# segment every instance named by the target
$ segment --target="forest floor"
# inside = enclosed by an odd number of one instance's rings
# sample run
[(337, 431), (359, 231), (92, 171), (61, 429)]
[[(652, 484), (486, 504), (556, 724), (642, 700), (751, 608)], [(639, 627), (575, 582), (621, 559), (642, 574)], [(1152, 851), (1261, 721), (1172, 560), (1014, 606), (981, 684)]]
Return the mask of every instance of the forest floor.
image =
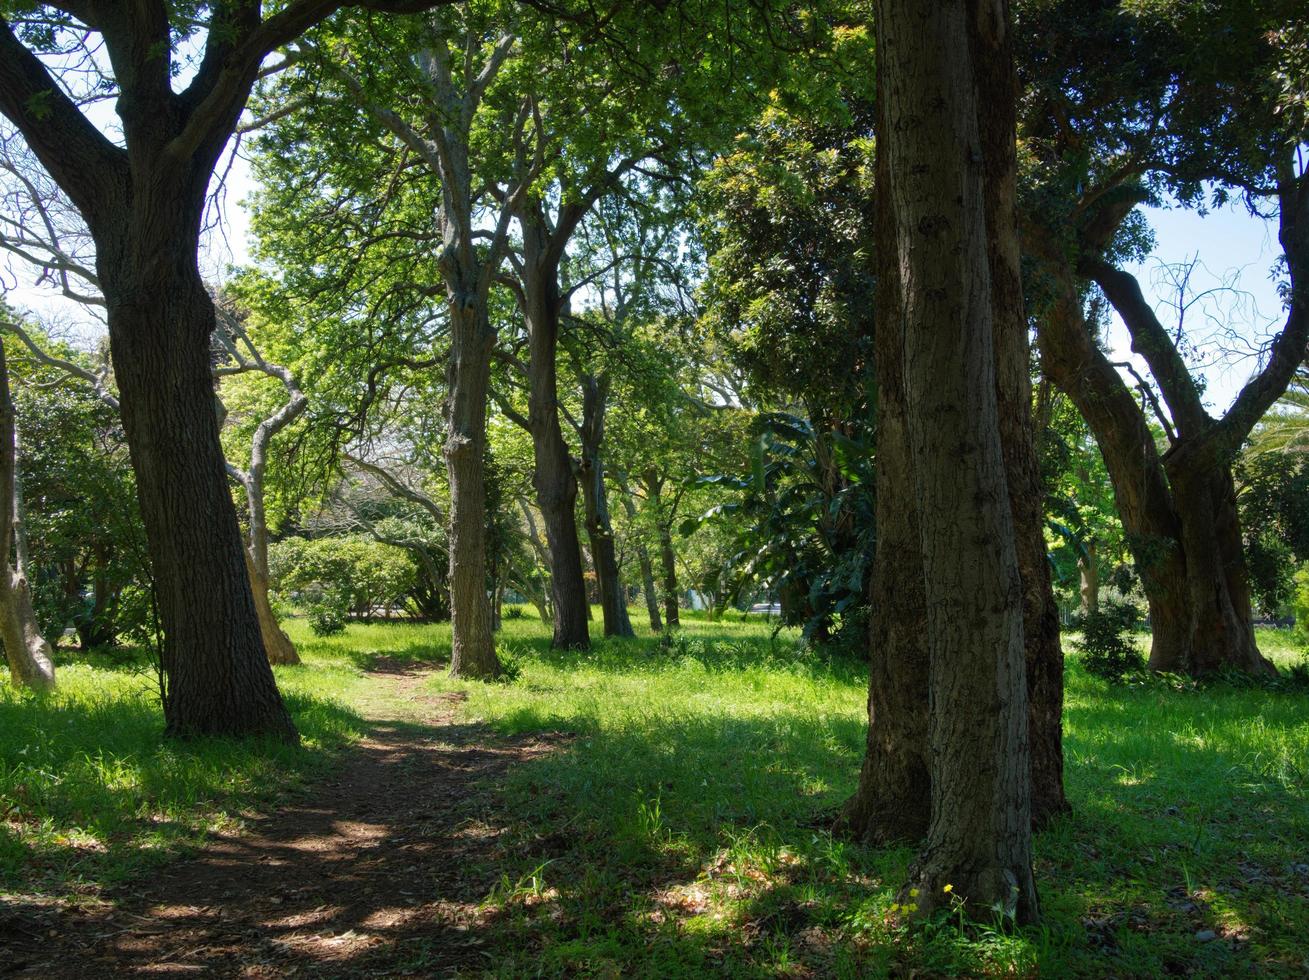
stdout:
[[(443, 676), (449, 626), (363, 625), (326, 641), (290, 624), (306, 664), (276, 671), (303, 738), (299, 748), (225, 741), (163, 742), (151, 676), (129, 658), (64, 656), (59, 694), (45, 698), (0, 691), (0, 976), (768, 976), (985, 975), (1056, 976), (1302, 976), (1309, 972), (1309, 695), (1291, 689), (1155, 682), (1115, 688), (1087, 676), (1070, 657), (1065, 733), (1070, 814), (1035, 840), (1045, 922), (1037, 928), (908, 926), (894, 905), (912, 851), (863, 849), (829, 835), (830, 814), (852, 788), (863, 747), (866, 668), (858, 662), (818, 657), (760, 621), (712, 623), (690, 616), (674, 640), (599, 641), (589, 654), (551, 652), (543, 625), (524, 616), (507, 622), (501, 646), (514, 678), (504, 685), (458, 683)], [(1260, 643), (1285, 665), (1300, 656), (1285, 635), (1265, 632)]]
[(547, 736), (493, 737), (481, 727), (457, 724), (454, 715), (461, 693), (432, 694), (423, 687), (430, 668), (379, 656), (364, 669), (375, 685), (362, 716), (368, 727), (331, 770), (299, 799), (211, 836), (196, 854), (67, 909), (52, 903), (0, 905), (0, 936), (9, 946), (0, 974), (47, 977), (186, 976), (282, 977), (295, 975), (382, 976), (457, 972), (486, 965), (482, 900), (494, 885), (492, 854), (505, 826), (478, 783), (502, 777), (507, 767), (537, 757), (558, 741)]

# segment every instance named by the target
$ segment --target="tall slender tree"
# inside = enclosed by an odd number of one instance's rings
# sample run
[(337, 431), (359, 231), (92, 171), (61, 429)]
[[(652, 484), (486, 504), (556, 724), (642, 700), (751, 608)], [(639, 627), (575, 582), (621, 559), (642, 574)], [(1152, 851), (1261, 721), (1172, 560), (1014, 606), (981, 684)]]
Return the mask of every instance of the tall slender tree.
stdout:
[(3, 344), (0, 344), (0, 631), (12, 682), (17, 686), (47, 691), (55, 687), (55, 670), (51, 645), (41, 634), (34, 609), (28, 576), (26, 546), (21, 520), (21, 488), (15, 412), (9, 385), (9, 374)]

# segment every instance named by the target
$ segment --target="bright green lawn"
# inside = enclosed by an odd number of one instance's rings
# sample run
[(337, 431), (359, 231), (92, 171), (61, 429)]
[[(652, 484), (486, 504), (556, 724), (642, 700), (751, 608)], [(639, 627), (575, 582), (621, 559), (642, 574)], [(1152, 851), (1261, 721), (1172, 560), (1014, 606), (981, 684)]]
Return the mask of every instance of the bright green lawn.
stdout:
[[(520, 672), (510, 685), (459, 684), (434, 675), (433, 689), (466, 689), (465, 715), (503, 733), (555, 730), (574, 734), (555, 754), (517, 766), (497, 792), (518, 823), (495, 870), (503, 882), (486, 900), (494, 962), (503, 974), (692, 976), (712, 971), (740, 975), (1015, 972), (1057, 976), (1264, 973), (1297, 977), (1309, 970), (1309, 696), (1263, 690), (1110, 688), (1069, 664), (1066, 726), (1067, 782), (1075, 813), (1037, 838), (1038, 874), (1046, 915), (1043, 926), (1014, 936), (983, 929), (965, 938), (947, 927), (907, 930), (889, 911), (910, 851), (869, 851), (830, 839), (822, 818), (851, 790), (863, 748), (865, 668), (803, 655), (760, 622), (709, 624), (689, 616), (679, 641), (664, 647), (652, 638), (598, 643), (591, 654), (554, 653), (539, 620), (508, 619), (501, 646)], [(148, 679), (103, 662), (61, 665), (61, 693), (46, 700), (0, 693), (0, 887), (61, 898), (134, 874), (290, 786), (303, 785), (372, 718), (404, 717), (409, 710), (362, 670), (377, 656), (425, 661), (448, 653), (448, 627), (353, 626), (343, 638), (320, 642), (293, 623), (307, 665), (277, 670), (306, 743), (299, 750), (218, 742), (164, 745)], [(1285, 663), (1299, 655), (1289, 643), (1263, 637)]]

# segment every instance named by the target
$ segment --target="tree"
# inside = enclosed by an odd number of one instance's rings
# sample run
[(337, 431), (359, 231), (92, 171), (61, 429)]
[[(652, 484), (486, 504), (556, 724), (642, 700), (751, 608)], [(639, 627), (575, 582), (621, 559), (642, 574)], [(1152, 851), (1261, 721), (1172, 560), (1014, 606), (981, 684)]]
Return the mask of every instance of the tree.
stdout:
[(874, 531), (872, 487), (872, 333), (874, 241), (872, 29), (853, 10), (835, 26), (829, 46), (801, 54), (765, 109), (702, 180), (701, 224), (710, 272), (701, 291), (706, 304), (705, 325), (744, 377), (744, 395), (762, 411), (758, 423), (762, 456), (744, 481), (742, 507), (722, 516), (739, 524), (741, 545), (749, 554), (742, 581), (763, 581), (779, 595), (784, 623), (804, 626), (806, 637), (825, 643), (839, 626), (841, 636), (863, 647)]
[(113, 644), (123, 634), (137, 631), (149, 617), (145, 547), (130, 466), (117, 412), (61, 368), (49, 366), (26, 346), (36, 332), (40, 351), (56, 351), (59, 359), (91, 361), (14, 319), (0, 325), (5, 338), (19, 441), (18, 470), (22, 477), (23, 521), (27, 546), (27, 562), (34, 588), (33, 602), (43, 634), (59, 636), (70, 626), (76, 629), (82, 650)]
[[(1023, 8), (1023, 62), (1032, 86), (1022, 121), (1029, 172), (1024, 203), (1024, 247), (1037, 269), (1040, 350), (1044, 372), (1073, 400), (1096, 434), (1150, 608), (1153, 669), (1199, 674), (1227, 667), (1261, 674), (1275, 671), (1254, 642), (1251, 597), (1231, 466), (1247, 434), (1284, 390), (1305, 354), (1309, 325), (1304, 280), (1309, 251), (1309, 180), (1298, 157), (1305, 132), (1299, 115), (1280, 111), (1278, 28), (1302, 13), (1284, 3), (1205, 5), (1180, 2), (1130, 10), (1113, 3)], [(1183, 314), (1166, 326), (1122, 263), (1148, 247), (1137, 204), (1160, 200), (1168, 192), (1187, 205), (1242, 194), (1252, 209), (1276, 211), (1283, 256), (1286, 320), (1265, 346), (1263, 362), (1225, 413), (1213, 417), (1185, 359), (1189, 328)], [(1096, 341), (1093, 319), (1087, 316), (1087, 291), (1099, 292), (1121, 317), (1154, 382), (1141, 384), (1149, 410), (1138, 404), (1127, 381)], [(1166, 451), (1155, 446), (1154, 423), (1167, 433)], [(1224, 24), (1220, 48), (1212, 27)]]
[[(36, 618), (28, 576), (26, 539), (21, 520), (21, 484), (18, 468), (17, 428), (3, 344), (0, 344), (0, 515), (0, 601), (0, 634), (14, 685), (47, 691), (56, 685), (52, 648), (41, 634)], [(15, 560), (11, 567), (11, 554)]]
[[(858, 787), (838, 816), (838, 828), (874, 843), (921, 839), (931, 829), (929, 701), (930, 657), (923, 633), (930, 620), (928, 598), (919, 585), (923, 559), (920, 549), (925, 520), (913, 491), (907, 378), (904, 372), (903, 306), (897, 253), (886, 244), (896, 239), (887, 188), (893, 186), (885, 137), (877, 145), (877, 323), (873, 356), (876, 378), (876, 537), (871, 588), (869, 731)], [(1017, 244), (1012, 231), (1012, 199), (1016, 165), (1011, 122), (1001, 114), (1013, 111), (1012, 59), (1002, 50), (980, 54), (974, 71), (994, 118), (978, 130), (985, 145), (988, 279), (991, 285), (995, 394), (1021, 585), (1031, 791), (1030, 815), (1037, 828), (1068, 809), (1063, 786), (1062, 720), (1063, 664), (1057, 614), (1045, 544), (1040, 471), (1031, 416), (1030, 362)], [(885, 134), (891, 124), (883, 115), (892, 97), (878, 89), (878, 133)]]
[(921, 912), (948, 902), (946, 887), (975, 910), (997, 907), (1021, 921), (1035, 920), (1039, 909), (1032, 874), (1023, 598), (997, 404), (996, 317), (1013, 314), (1012, 300), (995, 294), (1014, 284), (993, 279), (997, 242), (1013, 235), (1011, 186), (992, 183), (1005, 164), (993, 156), (1006, 127), (1006, 100), (989, 75), (1008, 66), (1008, 11), (1003, 3), (920, 5), (884, 0), (877, 5), (878, 65), (886, 104), (880, 136), (887, 144), (892, 240), (882, 244), (898, 257), (909, 456), (921, 510), (919, 527), (929, 649), (931, 822), (912, 876)]
[[(486, 588), (487, 568), (484, 497), (487, 400), (491, 358), (497, 337), (487, 306), (508, 246), (509, 224), (518, 202), (539, 175), (542, 161), (529, 153), (526, 141), (531, 122), (528, 106), (494, 88), (520, 39), (496, 23), (505, 9), (495, 4), (447, 10), (389, 25), (392, 49), (405, 55), (374, 58), (353, 53), (371, 51), (369, 30), (324, 36), (309, 49), (313, 57), (293, 84), (319, 86), (324, 79), (394, 140), (387, 147), (392, 164), (412, 157), (432, 183), (430, 198), (436, 200), (436, 236), (442, 244), (437, 265), (440, 284), (418, 283), (418, 293), (444, 295), (448, 334), (446, 467), (450, 483), (449, 545), (452, 618), (452, 675), (494, 678), (501, 670), (494, 650), (492, 611)], [(331, 112), (338, 104), (331, 98), (310, 100), (306, 113)], [(495, 204), (495, 218), (489, 233), (479, 226), (487, 202)], [(424, 92), (425, 104), (410, 113), (409, 93)]]
[[(206, 195), (213, 170), (234, 131), (266, 56), (344, 3), (295, 0), (265, 17), (260, 4), (216, 2), (202, 21), (188, 5), (178, 9), (154, 0), (139, 4), (67, 3), (34, 6), (6, 4), (0, 14), (0, 108), (77, 208), (95, 240), (97, 270), (105, 300), (115, 371), (155, 578), (164, 640), (161, 660), (169, 681), (164, 708), (167, 732), (175, 735), (268, 733), (291, 741), (297, 736), (269, 669), (219, 442), (208, 359), (215, 307), (198, 271), (197, 255)], [(94, 79), (92, 91), (115, 90), (122, 137), (117, 144), (93, 125), (70, 93), (76, 80), (56, 77), (62, 48), (89, 32), (100, 38), (112, 68), (112, 78)], [(196, 69), (180, 93), (172, 87), (177, 43), (202, 33), (205, 39)], [(50, 52), (54, 73), (33, 50)]]
[(271, 440), (303, 414), (309, 403), (294, 374), (286, 366), (269, 362), (254, 343), (237, 313), (229, 308), (221, 308), (222, 328), (214, 333), (226, 361), (217, 365), (213, 371), (218, 378), (231, 378), (237, 375), (256, 373), (276, 380), (284, 391), (284, 400), (268, 409), (254, 424), (249, 435), (248, 465), (243, 469), (228, 461), (226, 465), (229, 474), (243, 489), (247, 506), (248, 534), (246, 544), (246, 564), (265, 649), (271, 664), (300, 664), (296, 649), (280, 625), (269, 600), (269, 574), (268, 557), (269, 531), (266, 504), (266, 473)]

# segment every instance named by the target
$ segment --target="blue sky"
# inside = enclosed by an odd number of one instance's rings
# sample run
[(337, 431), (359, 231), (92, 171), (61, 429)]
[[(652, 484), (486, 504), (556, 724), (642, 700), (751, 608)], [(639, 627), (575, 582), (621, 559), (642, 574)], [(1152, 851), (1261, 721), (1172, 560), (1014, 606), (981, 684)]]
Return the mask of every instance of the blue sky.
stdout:
[[(1196, 348), (1191, 359), (1207, 382), (1205, 397), (1212, 414), (1224, 411), (1260, 363), (1251, 351), (1284, 325), (1285, 314), (1270, 272), (1281, 251), (1277, 238), (1277, 223), (1252, 216), (1239, 202), (1202, 215), (1193, 210), (1151, 208), (1146, 215), (1155, 233), (1157, 247), (1145, 263), (1126, 267), (1138, 277), (1145, 295), (1154, 303), (1161, 322), (1168, 328), (1176, 324), (1175, 292), (1170, 288), (1167, 267), (1199, 259), (1190, 282), (1195, 292), (1212, 291), (1187, 312), (1188, 334)], [(1130, 357), (1130, 343), (1125, 327), (1117, 320), (1106, 338), (1118, 358)]]

